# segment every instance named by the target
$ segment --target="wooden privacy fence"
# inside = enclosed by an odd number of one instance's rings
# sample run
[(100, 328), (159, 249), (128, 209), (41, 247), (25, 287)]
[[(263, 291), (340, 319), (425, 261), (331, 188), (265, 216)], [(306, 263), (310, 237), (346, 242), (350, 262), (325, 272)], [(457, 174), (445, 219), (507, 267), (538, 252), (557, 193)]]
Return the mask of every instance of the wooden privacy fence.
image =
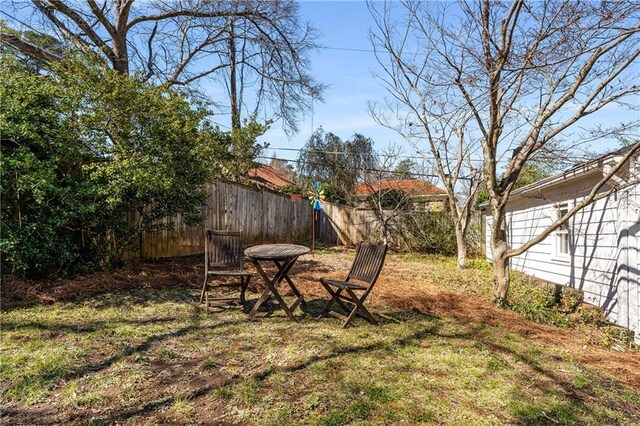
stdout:
[(242, 230), (245, 244), (250, 245), (266, 243), (286, 243), (312, 240), (312, 207), (307, 199), (293, 201), (289, 196), (265, 190), (261, 190), (235, 183), (220, 180), (207, 185), (208, 195), (207, 202), (203, 209), (204, 222), (197, 226), (187, 226), (180, 215), (164, 219), (167, 229), (143, 232), (140, 243), (140, 253), (142, 258), (157, 258), (187, 256), (204, 252), (204, 237), (205, 229), (231, 230)]
[[(307, 199), (292, 200), (289, 196), (266, 190), (261, 190), (236, 183), (220, 180), (207, 185), (208, 195), (206, 204), (203, 209), (204, 222), (197, 226), (187, 226), (180, 215), (163, 220), (165, 226), (161, 231), (144, 231), (140, 237), (138, 254), (144, 258), (160, 258), (185, 256), (204, 253), (204, 229), (221, 230), (242, 230), (244, 243), (250, 245), (272, 243), (286, 243), (310, 241), (312, 237), (312, 221), (315, 216), (315, 240), (330, 245), (356, 246), (360, 241), (378, 242), (382, 241), (382, 223), (375, 210), (345, 207), (326, 202), (322, 202), (322, 210), (313, 215), (312, 207)], [(390, 246), (406, 250), (408, 246), (396, 221), (392, 218), (388, 230), (387, 241)], [(478, 222), (480, 218), (479, 211), (472, 219), (472, 223)]]
[[(377, 212), (371, 209), (352, 208), (323, 202), (322, 207), (322, 212), (316, 216), (316, 239), (326, 244), (353, 246), (357, 245), (360, 241), (379, 242), (383, 240), (382, 224), (381, 217), (389, 221), (387, 228), (387, 243), (392, 247), (406, 250), (410, 247), (402, 233), (408, 234), (407, 230), (404, 230), (399, 216), (394, 217), (392, 211)], [(472, 211), (470, 224), (482, 230), (482, 217), (480, 211)]]
[[(382, 240), (381, 223), (374, 210), (366, 209), (359, 209), (336, 205), (331, 203), (322, 202), (322, 211), (316, 217), (316, 236), (317, 240), (327, 244), (354, 246), (361, 241), (377, 242)], [(389, 241), (391, 245), (395, 245), (396, 241)]]

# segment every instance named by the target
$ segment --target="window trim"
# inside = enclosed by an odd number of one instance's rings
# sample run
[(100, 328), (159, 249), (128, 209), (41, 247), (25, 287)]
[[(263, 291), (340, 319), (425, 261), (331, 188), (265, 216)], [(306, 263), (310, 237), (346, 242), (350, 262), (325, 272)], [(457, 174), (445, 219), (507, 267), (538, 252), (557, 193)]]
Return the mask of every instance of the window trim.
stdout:
[[(568, 262), (571, 257), (572, 246), (571, 235), (572, 234), (569, 225), (569, 221), (562, 226), (558, 228), (552, 233), (553, 237), (553, 254), (552, 259), (557, 261)], [(556, 212), (555, 220), (557, 220), (569, 211), (572, 206), (569, 201), (564, 201), (554, 205)], [(566, 246), (567, 252), (561, 252), (561, 238), (566, 238)]]

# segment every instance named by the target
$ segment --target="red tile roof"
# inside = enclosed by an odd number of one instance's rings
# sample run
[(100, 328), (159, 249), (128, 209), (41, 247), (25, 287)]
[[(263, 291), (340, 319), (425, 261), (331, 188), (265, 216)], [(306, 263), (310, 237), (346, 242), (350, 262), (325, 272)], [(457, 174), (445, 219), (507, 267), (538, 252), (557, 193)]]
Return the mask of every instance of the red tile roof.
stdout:
[(375, 184), (360, 184), (355, 187), (354, 192), (357, 195), (368, 195), (381, 190), (388, 190), (392, 189), (401, 191), (411, 195), (442, 195), (446, 194), (446, 191), (422, 180), (395, 180), (393, 181), (385, 181)]
[(248, 171), (248, 177), (258, 185), (274, 190), (276, 190), (284, 186), (293, 184), (293, 182), (288, 179), (275, 169), (267, 165), (261, 165)]

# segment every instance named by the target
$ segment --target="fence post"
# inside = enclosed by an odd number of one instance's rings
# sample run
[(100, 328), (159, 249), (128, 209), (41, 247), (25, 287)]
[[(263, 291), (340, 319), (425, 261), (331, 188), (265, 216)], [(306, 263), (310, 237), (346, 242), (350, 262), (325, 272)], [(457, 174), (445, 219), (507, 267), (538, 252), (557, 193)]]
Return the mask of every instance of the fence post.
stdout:
[(265, 221), (266, 213), (265, 204), (264, 189), (261, 189), (260, 192), (261, 196), (260, 213), (261, 220), (260, 233), (260, 240), (261, 244), (264, 244), (265, 240)]

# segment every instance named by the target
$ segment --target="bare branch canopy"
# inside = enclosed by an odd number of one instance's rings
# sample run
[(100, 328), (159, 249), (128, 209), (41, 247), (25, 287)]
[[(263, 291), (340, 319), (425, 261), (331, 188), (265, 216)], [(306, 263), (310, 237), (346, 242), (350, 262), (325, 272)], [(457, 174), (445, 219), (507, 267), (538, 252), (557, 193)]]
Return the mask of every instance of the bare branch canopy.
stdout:
[[(125, 74), (140, 74), (145, 81), (199, 91), (198, 83), (205, 78), (227, 90), (229, 102), (220, 106), (231, 111), (233, 128), (239, 127), (243, 116), (247, 119), (282, 120), (285, 129), (296, 132), (299, 117), (304, 114), (314, 100), (321, 100), (323, 88), (309, 73), (309, 53), (317, 47), (315, 28), (300, 19), (297, 3), (292, 0), (261, 1), (255, 0), (229, 1), (199, 1), (183, 0), (136, 2), (128, 0), (74, 2), (59, 0), (32, 0), (28, 2), (15, 0), (13, 9), (32, 10), (33, 16), (32, 24), (41, 32), (59, 37), (75, 49), (90, 49), (99, 53), (115, 71)], [(34, 46), (15, 34), (3, 34), (1, 42), (28, 56), (47, 62), (58, 61), (60, 57), (42, 46)]]

